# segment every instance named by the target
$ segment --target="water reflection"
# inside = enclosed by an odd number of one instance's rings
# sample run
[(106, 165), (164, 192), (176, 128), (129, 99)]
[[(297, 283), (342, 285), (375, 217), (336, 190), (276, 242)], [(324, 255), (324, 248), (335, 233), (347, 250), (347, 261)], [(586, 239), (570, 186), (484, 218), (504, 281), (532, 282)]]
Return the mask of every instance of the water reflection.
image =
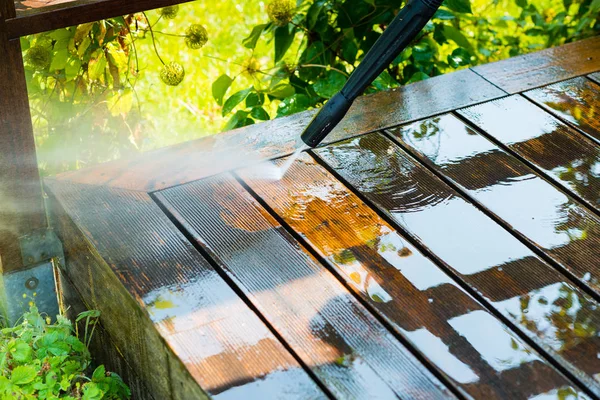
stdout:
[[(600, 168), (600, 147), (573, 129), (520, 96), (510, 97), (460, 110), (460, 114), (540, 168), (553, 180), (578, 194), (592, 206), (600, 210), (600, 176), (597, 172)], [(463, 137), (460, 142), (468, 142)]]
[[(598, 280), (600, 270), (597, 261), (600, 257), (600, 219), (595, 215), (534, 173), (525, 165), (509, 155), (450, 114), (427, 121), (415, 123), (392, 131), (393, 135), (431, 164), (469, 192), (473, 197), (543, 249), (549, 251), (557, 261), (573, 271), (580, 277), (587, 276), (586, 282), (599, 291)], [(493, 174), (486, 183), (486, 174), (479, 174), (481, 169), (499, 171), (506, 174)], [(436, 127), (432, 135), (422, 136), (423, 129), (429, 130), (432, 125)], [(473, 174), (479, 175), (473, 180)]]
[[(184, 284), (172, 285), (149, 292), (144, 299), (151, 318), (157, 328), (168, 341), (172, 350), (185, 365), (204, 390), (218, 398), (229, 398), (234, 395), (246, 398), (276, 398), (281, 392), (294, 399), (309, 399), (324, 398), (323, 394), (310, 378), (287, 352), (265, 325), (256, 317), (234, 292), (225, 290), (215, 291), (214, 281), (202, 277)], [(205, 293), (213, 292), (219, 299), (215, 303), (207, 304)]]
[[(578, 369), (587, 374), (586, 383), (597, 391), (600, 387), (593, 379), (600, 370), (600, 361), (592, 349), (598, 345), (595, 333), (600, 325), (600, 315), (596, 302), (590, 299), (554, 269), (542, 261), (525, 246), (506, 231), (420, 166), (412, 161), (397, 147), (393, 156), (405, 159), (403, 172), (412, 175), (396, 181), (399, 186), (391, 188), (387, 193), (367, 191), (362, 182), (377, 179), (370, 173), (375, 167), (369, 162), (377, 162), (375, 158), (366, 156), (375, 149), (388, 151), (392, 142), (378, 133), (361, 137), (361, 142), (355, 139), (314, 151), (353, 186), (360, 187), (365, 196), (460, 275), (467, 282), (491, 301), (499, 311), (514, 322), (544, 348), (560, 359), (573, 370)], [(472, 186), (471, 175), (479, 173), (470, 169), (460, 171), (455, 168), (470, 158), (470, 154), (461, 154), (455, 145), (450, 151), (442, 144), (449, 141), (444, 135), (478, 137), (462, 128), (458, 133), (444, 129), (445, 123), (457, 127), (455, 119), (445, 117), (427, 122), (436, 124), (436, 132), (427, 136), (419, 123), (395, 132), (408, 146), (415, 146), (430, 162), (444, 159), (443, 170), (451, 178)], [(419, 177), (420, 196), (427, 196), (430, 192), (445, 193), (446, 200), (414, 210), (407, 210), (396, 205), (396, 193), (405, 193), (404, 182), (409, 182), (414, 175)], [(510, 170), (513, 177), (492, 180), (492, 188), (523, 184), (535, 192), (528, 197), (534, 197), (538, 188), (527, 186), (536, 180), (530, 176), (518, 178), (523, 175), (518, 166), (511, 165), (503, 170)], [(545, 288), (555, 283), (560, 287), (559, 295), (545, 294), (550, 309), (546, 312), (532, 312), (529, 300)], [(558, 253), (571, 246), (570, 257), (579, 257), (573, 243), (588, 243), (585, 239), (577, 239), (566, 245), (559, 244), (569, 239), (561, 228), (553, 227), (548, 237), (560, 246), (554, 250)], [(542, 221), (540, 227), (547, 226), (549, 221), (559, 221), (562, 225), (566, 221), (577, 221), (581, 215), (558, 209), (561, 218), (548, 220), (544, 214), (535, 213)], [(467, 144), (464, 149), (479, 149), (492, 160), (497, 152), (487, 144)], [(365, 161), (346, 170), (345, 157)], [(528, 359), (529, 355), (520, 353), (512, 360)], [(488, 186), (473, 191), (484, 196)], [(555, 210), (552, 206), (541, 206), (541, 210)], [(503, 196), (504, 201), (510, 204), (510, 198)], [(476, 177), (475, 182), (482, 182), (481, 177)], [(528, 223), (537, 223), (529, 217)], [(366, 140), (370, 146), (363, 146)], [(586, 251), (594, 251), (594, 246)], [(550, 205), (563, 205), (559, 202)], [(472, 321), (470, 325), (480, 324)]]
[[(222, 268), (294, 350), (303, 361), (336, 396), (344, 398), (391, 398), (405, 395), (423, 399), (452, 397), (436, 378), (423, 368), (407, 349), (389, 332), (326, 270), (307, 252), (302, 249), (260, 205), (231, 175), (222, 175), (163, 191), (159, 197)], [(387, 296), (370, 282), (364, 287), (384, 302)], [(329, 196), (323, 192), (314, 195), (323, 197)]]
[[(305, 154), (292, 164), (286, 176), (280, 182), (263, 178), (252, 169), (237, 171), (241, 178), (342, 275), (349, 284), (373, 305), (376, 310), (382, 315), (420, 351), (460, 387), (472, 396), (490, 398), (509, 398), (521, 395), (524, 388), (518, 381), (503, 378), (502, 371), (521, 369), (533, 372), (533, 376), (544, 376), (543, 383), (536, 378), (529, 379), (530, 393), (535, 394), (565, 385), (563, 379), (557, 374), (514, 335), (457, 286), (450, 278), (402, 237), (390, 226), (309, 156)], [(473, 256), (492, 262), (504, 263), (506, 258), (487, 259), (474, 250)], [(384, 196), (380, 186), (368, 185), (374, 196)], [(420, 204), (417, 210), (407, 210), (408, 214), (421, 215), (427, 211)], [(360, 163), (345, 163), (355, 174)], [(441, 208), (447, 201), (428, 206), (432, 208)], [(377, 149), (376, 143), (370, 142), (369, 152)], [(355, 140), (351, 144), (361, 146), (365, 141)], [(367, 168), (365, 174), (373, 172), (373, 168)], [(278, 159), (275, 164), (288, 162)], [(324, 327), (320, 326), (318, 331), (323, 333)]]
[(524, 95), (540, 104), (550, 111), (575, 125), (594, 138), (600, 141), (600, 86), (583, 77), (578, 77), (573, 79), (561, 82), (524, 93)]

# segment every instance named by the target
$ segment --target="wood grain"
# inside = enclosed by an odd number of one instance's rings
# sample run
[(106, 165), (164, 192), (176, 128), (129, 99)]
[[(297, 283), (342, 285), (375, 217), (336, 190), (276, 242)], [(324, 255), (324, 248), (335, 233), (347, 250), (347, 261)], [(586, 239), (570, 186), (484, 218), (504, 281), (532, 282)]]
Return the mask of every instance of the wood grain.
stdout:
[(67, 257), (66, 273), (89, 302), (89, 306), (102, 312), (102, 323), (130, 363), (138, 367), (140, 375), (159, 399), (206, 398), (203, 390), (212, 395), (229, 393), (247, 396), (251, 393), (261, 397), (269, 397), (274, 385), (294, 398), (322, 398), (318, 388), (294, 359), (254, 313), (221, 278), (213, 268), (199, 255), (147, 194), (58, 182), (48, 180), (47, 184), (54, 199), (52, 212), (56, 219), (53, 224), (60, 233)]
[[(485, 278), (489, 285), (495, 284), (499, 292), (529, 280), (527, 286), (535, 288), (528, 293), (504, 300), (490, 302), (492, 306), (565, 367), (596, 394), (600, 393), (600, 383), (594, 378), (600, 370), (600, 360), (588, 348), (600, 345), (596, 333), (600, 327), (600, 309), (596, 301), (592, 300), (575, 285), (535, 255), (532, 251), (423, 166), (415, 162), (390, 140), (379, 134), (371, 134), (314, 151), (318, 156), (391, 220), (405, 231), (412, 239), (430, 252), (431, 256), (451, 270), (454, 275), (486, 299), (488, 295), (479, 284)], [(515, 268), (510, 275), (503, 268), (510, 263), (518, 263), (524, 267), (520, 273)], [(546, 284), (546, 275), (552, 276), (556, 283)], [(571, 329), (572, 323), (581, 324), (578, 330)], [(451, 149), (461, 152), (462, 146), (458, 144)]]
[(459, 110), (458, 113), (517, 155), (530, 162), (541, 174), (565, 189), (593, 209), (600, 211), (600, 175), (596, 171), (596, 166), (600, 161), (600, 147), (563, 122), (519, 96), (514, 96), (470, 108)]
[[(238, 171), (240, 177), (280, 216), (318, 252), (350, 287), (362, 297), (373, 310), (384, 318), (451, 381), (460, 390), (473, 398), (498, 399), (530, 397), (572, 385), (563, 376), (462, 289), (444, 272), (364, 203), (305, 153), (292, 164), (283, 180), (267, 179), (254, 168)], [(470, 320), (495, 334), (494, 343), (483, 340), (483, 346), (472, 336), (460, 329), (460, 320)], [(520, 372), (513, 374), (529, 378), (509, 380), (499, 365), (489, 361), (492, 352), (496, 358), (506, 360), (518, 358), (517, 354), (528, 354), (521, 361), (511, 366)], [(273, 165), (280, 165), (287, 160), (280, 160)], [(494, 284), (507, 283), (499, 279)], [(541, 332), (530, 332), (541, 337)], [(528, 326), (521, 324), (526, 331)]]
[(590, 38), (540, 51), (474, 67), (472, 70), (501, 89), (512, 94), (520, 92), (600, 70), (600, 36)]
[(584, 77), (580, 77), (561, 82), (548, 86), (523, 93), (525, 96), (543, 107), (548, 111), (577, 128), (593, 140), (600, 144), (600, 85), (599, 85)]
[(28, 0), (22, 1), (16, 0), (17, 9), (16, 18), (8, 19), (7, 24), (7, 30), (9, 38), (18, 38), (24, 36), (76, 25), (153, 9), (186, 2), (191, 0)]
[[(44, 207), (31, 120), (20, 44), (19, 40), (8, 40), (4, 28), (4, 21), (0, 16), (0, 54), (3, 58), (0, 62), (0, 265), (4, 273), (22, 268), (23, 264), (18, 241), (18, 237), (47, 226)], [(10, 13), (10, 9), (3, 0), (2, 7), (3, 15)]]
[[(60, 175), (59, 179), (75, 182), (109, 186), (141, 191), (154, 191), (196, 180), (235, 168), (253, 165), (266, 159), (290, 154), (302, 145), (300, 135), (312, 117), (315, 111), (308, 111), (289, 117), (285, 117), (221, 134), (146, 153), (134, 158), (126, 159)], [(346, 118), (331, 134), (328, 141), (356, 135), (441, 113), (452, 109), (500, 97), (504, 94), (469, 70), (463, 70), (412, 84), (393, 91), (388, 91), (358, 98)]]
[(336, 398), (404, 397), (418, 399), (454, 398), (440, 382), (402, 345), (322, 266), (293, 239), (230, 175), (225, 174), (158, 192), (157, 197), (181, 224), (221, 267), (248, 297), (259, 311), (279, 333)]

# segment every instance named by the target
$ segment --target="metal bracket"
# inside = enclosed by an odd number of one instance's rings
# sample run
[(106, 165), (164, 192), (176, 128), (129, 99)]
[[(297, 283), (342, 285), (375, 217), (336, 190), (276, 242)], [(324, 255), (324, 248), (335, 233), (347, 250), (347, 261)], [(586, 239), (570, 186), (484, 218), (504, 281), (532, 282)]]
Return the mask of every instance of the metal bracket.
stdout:
[(2, 275), (4, 293), (5, 311), (9, 325), (14, 324), (29, 307), (29, 302), (34, 301), (39, 310), (53, 318), (59, 313), (59, 308), (55, 270), (58, 265), (64, 265), (64, 255), (62, 245), (55, 233), (50, 229), (43, 229), (19, 238), (23, 262), (26, 267), (21, 270)]

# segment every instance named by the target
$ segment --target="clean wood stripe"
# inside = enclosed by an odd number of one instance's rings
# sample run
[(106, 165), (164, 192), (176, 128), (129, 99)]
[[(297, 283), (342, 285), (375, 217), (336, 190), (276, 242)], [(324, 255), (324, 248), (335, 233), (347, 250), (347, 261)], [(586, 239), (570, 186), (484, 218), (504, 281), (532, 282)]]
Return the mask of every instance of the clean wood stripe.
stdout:
[[(484, 308), (389, 224), (304, 152), (291, 166), (284, 178), (280, 180), (265, 178), (264, 169), (250, 168), (237, 172), (244, 181), (293, 231), (298, 233), (336, 272), (343, 281), (364, 300), (368, 307), (383, 318), (459, 388), (473, 398), (499, 399), (532, 397), (554, 390), (574, 390), (566, 379)], [(494, 280), (496, 286), (511, 288), (520, 284), (511, 280)], [(483, 330), (494, 336), (493, 343), (478, 337)], [(509, 360), (521, 359), (508, 368), (494, 359)], [(288, 160), (282, 159), (270, 164), (279, 167)], [(467, 326), (479, 326), (474, 330), (462, 330)], [(517, 374), (530, 379), (512, 379)], [(501, 373), (506, 369), (514, 370), (512, 374)]]
[[(509, 155), (493, 143), (452, 115), (412, 124), (390, 131), (391, 135), (420, 159), (436, 171), (449, 179), (471, 197), (507, 224), (525, 240), (542, 251), (600, 297), (600, 265), (596, 264), (600, 256), (600, 218), (545, 180), (517, 159)], [(423, 140), (422, 132), (428, 132)]]
[(232, 176), (227, 174), (180, 186), (157, 193), (156, 197), (222, 268), (248, 297), (260, 312), (290, 345), (303, 361), (335, 396), (341, 398), (401, 397), (427, 399), (453, 397), (433, 375), (343, 287), (337, 279), (294, 240)]
[(571, 127), (520, 96), (506, 98), (457, 111), (458, 114), (467, 120), (502, 147), (526, 162), (543, 176), (552, 181), (595, 211), (600, 213), (600, 175), (597, 171), (600, 160), (600, 147)]
[(548, 86), (523, 93), (523, 95), (530, 99), (564, 121), (577, 128), (597, 143), (600, 144), (600, 86), (592, 81), (583, 77), (578, 77), (571, 80), (561, 82)]
[(41, 1), (32, 0), (28, 1), (16, 1), (17, 11), (16, 17), (6, 21), (8, 36), (12, 39), (24, 36), (53, 30), (114, 17), (120, 16), (191, 1), (191, 0), (74, 0), (59, 0)]
[[(256, 395), (267, 397), (274, 386), (296, 398), (324, 397), (315, 383), (256, 315), (223, 280), (207, 261), (203, 259), (148, 195), (143, 193), (59, 182), (47, 180), (47, 186), (109, 266), (106, 271), (91, 269), (91, 265), (73, 266), (69, 271), (70, 277), (102, 313), (107, 330), (122, 339), (119, 346), (127, 351), (126, 357), (143, 371), (159, 371), (167, 366), (158, 364), (154, 358), (172, 351), (182, 362), (200, 387), (212, 395), (229, 392), (247, 396)], [(162, 336), (161, 347), (153, 348), (149, 335), (140, 329), (140, 318), (149, 323)], [(160, 382), (161, 389), (180, 388), (166, 381), (168, 374), (161, 372), (145, 379)], [(63, 237), (64, 246), (71, 246), (78, 238)], [(66, 247), (68, 251), (79, 253), (84, 249)], [(161, 398), (182, 398), (175, 394)], [(119, 286), (108, 283), (118, 280)], [(121, 298), (121, 284), (125, 293)]]
[[(134, 190), (150, 192), (189, 182), (236, 168), (252, 165), (267, 159), (291, 154), (301, 146), (300, 135), (314, 115), (314, 110), (242, 128), (220, 135), (212, 136), (143, 154), (134, 158), (121, 160), (59, 175), (58, 179), (90, 184), (124, 188)], [(328, 137), (329, 142), (344, 137), (353, 136), (442, 113), (447, 111), (501, 97), (505, 94), (468, 69), (411, 84), (397, 89), (358, 98), (345, 119)]]
[(514, 94), (520, 92), (600, 70), (600, 36), (590, 38), (540, 51), (474, 67), (473, 71), (498, 87), (509, 93)]
[[(583, 381), (595, 394), (600, 394), (600, 383), (593, 378), (600, 370), (600, 360), (595, 352), (589, 352), (589, 347), (600, 344), (596, 334), (600, 326), (600, 309), (597, 303), (546, 263), (522, 243), (478, 209), (467, 199), (445, 184), (430, 171), (415, 161), (390, 140), (378, 134), (362, 136), (314, 151), (324, 163), (376, 207), (440, 263), (480, 295), (508, 320), (518, 326), (534, 343), (557, 360), (569, 371), (572, 378)], [(540, 282), (539, 286), (527, 294), (500, 301), (493, 301), (477, 286), (484, 274), (489, 282), (496, 285), (498, 292), (522, 281), (531, 281), (527, 286), (535, 287), (535, 281)], [(504, 265), (519, 262), (523, 267), (521, 274), (507, 276)], [(576, 321), (586, 321), (576, 333), (568, 327)], [(557, 283), (546, 285), (546, 275), (553, 275)], [(424, 130), (420, 134), (425, 138), (435, 130)], [(565, 337), (560, 333), (569, 331)], [(459, 152), (462, 146), (457, 143)]]

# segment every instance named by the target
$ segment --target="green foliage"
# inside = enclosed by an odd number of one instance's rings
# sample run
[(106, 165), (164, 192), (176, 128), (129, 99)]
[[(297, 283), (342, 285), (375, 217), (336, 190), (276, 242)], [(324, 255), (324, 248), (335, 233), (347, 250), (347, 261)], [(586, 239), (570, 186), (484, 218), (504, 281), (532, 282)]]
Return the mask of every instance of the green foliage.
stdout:
[[(245, 47), (254, 49), (261, 39), (273, 47), (270, 69), (253, 71), (255, 79), (252, 86), (237, 92), (224, 102), (223, 115), (232, 115), (225, 129), (252, 124), (255, 119), (264, 119), (264, 114), (252, 113), (253, 106), (243, 103), (239, 96), (261, 95), (278, 106), (273, 112), (279, 117), (321, 105), (339, 91), (349, 76), (397, 13), (401, 3), (388, 0), (299, 0), (294, 8), (283, 0), (276, 0), (268, 4), (267, 13), (270, 23), (255, 26), (242, 42)], [(377, 79), (366, 92), (372, 92), (418, 81), (454, 70), (500, 59), (590, 36), (600, 31), (600, 0), (565, 0), (544, 5), (545, 0), (498, 0), (475, 7), (470, 0), (446, 0), (443, 6), (415, 40)], [(215, 92), (217, 103), (222, 104), (223, 90)], [(267, 103), (262, 109), (273, 110)], [(283, 16), (275, 13), (276, 6)], [(222, 87), (223, 80), (217, 86)]]
[(88, 347), (99, 315), (98, 311), (90, 311), (80, 314), (76, 321), (85, 320), (85, 335), (82, 342), (75, 333), (71, 321), (59, 315), (56, 323), (51, 324), (41, 315), (35, 306), (31, 305), (29, 312), (23, 315), (22, 322), (13, 327), (0, 330), (0, 400), (51, 399), (74, 399), (92, 400), (129, 399), (130, 391), (118, 375), (106, 371), (103, 365), (96, 368), (90, 377), (86, 376), (91, 364), (91, 359)]

